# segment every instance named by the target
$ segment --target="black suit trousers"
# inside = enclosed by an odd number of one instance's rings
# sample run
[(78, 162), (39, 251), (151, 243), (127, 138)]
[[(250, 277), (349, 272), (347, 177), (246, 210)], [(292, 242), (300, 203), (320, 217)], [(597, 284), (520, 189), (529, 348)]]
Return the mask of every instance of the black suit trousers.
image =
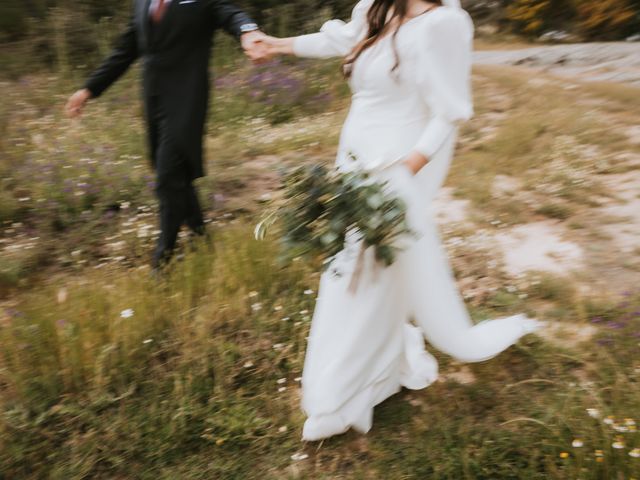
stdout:
[(174, 133), (170, 131), (168, 117), (160, 96), (152, 96), (147, 99), (146, 110), (153, 161), (156, 177), (155, 191), (159, 202), (159, 212), (160, 234), (154, 254), (153, 267), (160, 267), (170, 259), (176, 245), (177, 239), (181, 227), (184, 223), (196, 234), (201, 235), (205, 233), (204, 222), (201, 208), (193, 181), (193, 177), (187, 155), (182, 150), (174, 138)]

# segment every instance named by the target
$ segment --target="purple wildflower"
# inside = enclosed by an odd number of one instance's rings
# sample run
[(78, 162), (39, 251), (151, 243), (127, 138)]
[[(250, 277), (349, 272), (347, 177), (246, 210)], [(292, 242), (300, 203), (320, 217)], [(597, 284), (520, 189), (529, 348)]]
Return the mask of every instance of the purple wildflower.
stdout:
[(611, 322), (607, 322), (606, 326), (609, 328), (614, 329), (620, 329), (624, 328), (625, 324), (623, 322), (619, 322), (609, 321)]

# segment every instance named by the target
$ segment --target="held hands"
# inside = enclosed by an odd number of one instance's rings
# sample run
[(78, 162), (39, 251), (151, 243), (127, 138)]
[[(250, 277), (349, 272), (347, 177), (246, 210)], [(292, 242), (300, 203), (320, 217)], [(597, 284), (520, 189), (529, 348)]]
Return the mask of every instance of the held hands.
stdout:
[(293, 54), (293, 38), (278, 38), (269, 36), (260, 31), (254, 31), (243, 34), (241, 37), (242, 46), (248, 58), (255, 63), (259, 64), (269, 60), (278, 55), (289, 55)]
[(76, 91), (69, 99), (65, 107), (65, 111), (68, 117), (73, 118), (79, 117), (82, 113), (84, 107), (92, 95), (90, 91), (87, 88)]
[(259, 30), (256, 30), (245, 33), (241, 35), (241, 45), (247, 57), (253, 62), (257, 64), (263, 63), (272, 58), (263, 40), (268, 36)]
[(266, 36), (261, 40), (266, 50), (271, 57), (279, 55), (294, 55), (294, 51), (293, 47), (294, 43), (294, 38), (278, 38), (270, 36)]

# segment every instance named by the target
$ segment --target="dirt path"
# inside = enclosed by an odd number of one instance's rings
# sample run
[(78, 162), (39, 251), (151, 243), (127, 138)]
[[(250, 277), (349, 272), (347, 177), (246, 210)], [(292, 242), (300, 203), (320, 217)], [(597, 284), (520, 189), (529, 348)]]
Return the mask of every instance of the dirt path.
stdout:
[(571, 44), (533, 47), (515, 50), (497, 50), (477, 51), (474, 55), (474, 63), (481, 65), (504, 65), (519, 66), (559, 75), (574, 77), (586, 81), (606, 81), (624, 83), (640, 87), (640, 44), (636, 42), (613, 42), (611, 43), (595, 43)]

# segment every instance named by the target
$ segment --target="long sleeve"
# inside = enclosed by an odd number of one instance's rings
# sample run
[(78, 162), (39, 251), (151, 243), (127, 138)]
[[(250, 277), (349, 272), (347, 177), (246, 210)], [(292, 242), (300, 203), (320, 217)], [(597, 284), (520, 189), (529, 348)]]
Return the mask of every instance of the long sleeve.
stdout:
[(93, 97), (98, 97), (125, 73), (129, 67), (139, 56), (136, 28), (133, 17), (129, 23), (125, 31), (118, 40), (114, 49), (108, 58), (102, 63), (100, 67), (91, 74), (85, 84), (85, 86), (91, 93)]
[(471, 89), (471, 75), (473, 32), (473, 24), (469, 16), (463, 9), (444, 9), (440, 12), (434, 12), (433, 22), (427, 22), (426, 37), (418, 67), (418, 85), (422, 92), (422, 96), (432, 115), (431, 119), (416, 145), (415, 150), (430, 158), (439, 150), (447, 139), (455, 130), (459, 122), (467, 120), (473, 115), (473, 107)]
[(300, 36), (295, 38), (293, 47), (295, 55), (299, 57), (316, 58), (320, 58), (343, 57), (349, 54), (354, 47), (363, 39), (366, 33), (367, 23), (367, 12), (372, 4), (372, 0), (361, 0), (354, 8), (350, 22), (346, 23), (340, 20), (332, 20), (324, 24), (318, 33)]
[(242, 33), (242, 27), (246, 25), (255, 25), (255, 22), (240, 8), (232, 2), (225, 0), (210, 0), (210, 7), (216, 23), (216, 28), (222, 28), (230, 34), (237, 37), (240, 37)]

